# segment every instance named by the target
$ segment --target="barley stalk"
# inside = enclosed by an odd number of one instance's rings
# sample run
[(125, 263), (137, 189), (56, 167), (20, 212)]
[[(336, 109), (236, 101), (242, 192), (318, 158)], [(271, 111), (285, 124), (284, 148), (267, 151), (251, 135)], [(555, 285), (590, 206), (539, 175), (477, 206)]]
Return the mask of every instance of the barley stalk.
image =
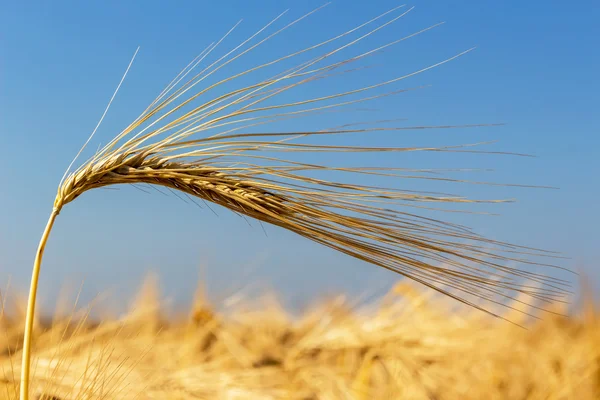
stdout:
[[(398, 7), (328, 40), (261, 64), (211, 84), (207, 80), (222, 69), (311, 15), (315, 10), (293, 21), (271, 34), (260, 37), (286, 14), (280, 15), (246, 40), (206, 67), (201, 67), (228, 35), (208, 47), (179, 74), (136, 120), (74, 171), (69, 167), (60, 183), (51, 216), (42, 237), (33, 268), (23, 347), (20, 396), (22, 400), (28, 400), (32, 325), (42, 255), (55, 219), (64, 206), (89, 190), (123, 184), (160, 186), (224, 207), (244, 216), (277, 226), (356, 258), (393, 271), (481, 310), (492, 312), (474, 300), (479, 299), (495, 305), (504, 305), (504, 300), (525, 294), (536, 302), (562, 301), (568, 293), (566, 281), (526, 270), (527, 266), (555, 266), (530, 258), (537, 256), (555, 257), (554, 253), (498, 242), (480, 236), (465, 227), (407, 212), (407, 207), (430, 208), (427, 204), (498, 202), (507, 200), (477, 200), (456, 196), (396, 189), (313, 177), (315, 172), (332, 172), (351, 177), (387, 177), (481, 184), (492, 184), (446, 178), (434, 170), (416, 170), (396, 168), (346, 167), (295, 160), (280, 154), (335, 153), (435, 152), (482, 153), (470, 145), (416, 148), (349, 146), (306, 143), (305, 139), (352, 134), (457, 127), (445, 126), (401, 126), (385, 127), (376, 123), (361, 129), (358, 122), (321, 130), (261, 131), (265, 125), (341, 110), (355, 104), (398, 94), (409, 89), (391, 90), (382, 94), (376, 91), (462, 56), (465, 52), (405, 75), (345, 92), (278, 103), (270, 103), (296, 88), (337, 75), (350, 75), (363, 69), (350, 66), (426, 31), (431, 27), (364, 52), (344, 57), (342, 61), (334, 61), (335, 56), (352, 50), (356, 44), (373, 36), (410, 12)], [(331, 43), (337, 46), (275, 75), (215, 96), (196, 105), (196, 100), (242, 78), (250, 78), (254, 73), (324, 48)], [(520, 263), (519, 268), (505, 266), (508, 261)], [(93, 137), (93, 132), (78, 156)], [(534, 282), (534, 287), (520, 281)]]

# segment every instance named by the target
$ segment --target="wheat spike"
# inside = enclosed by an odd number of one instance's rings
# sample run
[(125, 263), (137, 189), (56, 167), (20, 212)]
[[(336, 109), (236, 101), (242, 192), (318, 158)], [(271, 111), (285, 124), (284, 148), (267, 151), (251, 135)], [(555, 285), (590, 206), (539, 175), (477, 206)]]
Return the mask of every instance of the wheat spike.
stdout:
[[(270, 124), (283, 122), (293, 127), (300, 118), (329, 113), (357, 104), (398, 94), (410, 89), (392, 88), (394, 84), (460, 57), (470, 50), (404, 75), (344, 92), (313, 97), (287, 98), (293, 89), (334, 76), (348, 76), (364, 69), (353, 65), (436, 26), (432, 26), (364, 52), (350, 54), (358, 44), (382, 31), (412, 10), (397, 7), (335, 37), (255, 66), (213, 83), (208, 82), (216, 73), (311, 15), (316, 9), (266, 36), (266, 31), (283, 18), (285, 12), (213, 62), (207, 62), (217, 47), (221, 46), (231, 31), (216, 43), (211, 44), (175, 78), (138, 118), (74, 171), (69, 167), (60, 183), (52, 213), (38, 250), (33, 272), (23, 350), (21, 400), (28, 400), (31, 324), (43, 251), (54, 221), (65, 205), (91, 189), (122, 184), (145, 184), (162, 186), (224, 207), (244, 216), (277, 226), (356, 258), (398, 273), (481, 310), (493, 312), (475, 300), (503, 306), (505, 300), (525, 294), (533, 301), (548, 302), (564, 300), (568, 294), (568, 281), (526, 270), (528, 266), (559, 267), (537, 260), (536, 256), (557, 257), (554, 253), (503, 243), (485, 238), (462, 226), (426, 217), (406, 210), (457, 203), (500, 202), (507, 200), (476, 200), (457, 196), (397, 189), (314, 177), (317, 173), (332, 172), (349, 177), (395, 177), (399, 179), (423, 179), (485, 184), (445, 178), (434, 171), (396, 168), (348, 167), (293, 158), (309, 154), (351, 153), (454, 152), (487, 153), (473, 148), (476, 144), (456, 146), (415, 148), (348, 146), (340, 144), (319, 144), (318, 139), (325, 137), (339, 138), (349, 134), (426, 129), (459, 128), (455, 126), (387, 126), (383, 120), (362, 127), (355, 120), (339, 127), (316, 130), (261, 130)], [(267, 78), (257, 78), (251, 83), (210, 96), (241, 79), (253, 79), (254, 74), (317, 52), (321, 53)], [(336, 45), (331, 51), (321, 51), (329, 45)], [(518, 263), (519, 267), (507, 267), (508, 262)], [(390, 87), (383, 95), (376, 90)]]

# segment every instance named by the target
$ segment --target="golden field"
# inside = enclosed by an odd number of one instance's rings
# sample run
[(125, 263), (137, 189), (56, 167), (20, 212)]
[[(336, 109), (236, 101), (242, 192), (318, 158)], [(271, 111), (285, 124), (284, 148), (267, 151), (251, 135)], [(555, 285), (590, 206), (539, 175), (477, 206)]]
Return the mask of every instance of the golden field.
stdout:
[[(206, 302), (200, 290), (188, 316), (166, 317), (161, 311), (162, 301), (153, 280), (143, 286), (127, 315), (93, 322), (88, 308), (57, 311), (54, 320), (37, 319), (35, 328), (32, 392), (39, 399), (291, 399), (306, 400), (329, 399), (449, 399), (600, 399), (600, 320), (590, 302), (567, 313), (566, 306), (555, 305), (550, 313), (538, 313), (539, 320), (523, 313), (535, 311), (515, 301), (502, 315), (513, 323), (493, 317), (405, 282), (398, 283), (391, 292), (373, 304), (357, 307), (342, 297), (314, 307), (298, 317), (286, 312), (271, 295), (253, 301), (237, 298), (235, 311), (219, 314)], [(3, 293), (0, 319), (0, 400), (18, 398), (18, 382), (24, 308), (18, 298)]]

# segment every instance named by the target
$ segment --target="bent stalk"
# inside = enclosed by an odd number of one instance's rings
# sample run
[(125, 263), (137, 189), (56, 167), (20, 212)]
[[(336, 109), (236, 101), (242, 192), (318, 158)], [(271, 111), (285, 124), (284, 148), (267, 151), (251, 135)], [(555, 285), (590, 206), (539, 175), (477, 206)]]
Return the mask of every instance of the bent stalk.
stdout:
[(34, 264), (30, 286), (26, 316), (26, 320), (23, 343), (20, 392), (20, 400), (29, 400), (30, 362), (31, 344), (35, 309), (39, 276), (42, 259), (46, 243), (57, 215), (59, 214), (59, 210), (55, 207), (51, 214), (39, 244)]

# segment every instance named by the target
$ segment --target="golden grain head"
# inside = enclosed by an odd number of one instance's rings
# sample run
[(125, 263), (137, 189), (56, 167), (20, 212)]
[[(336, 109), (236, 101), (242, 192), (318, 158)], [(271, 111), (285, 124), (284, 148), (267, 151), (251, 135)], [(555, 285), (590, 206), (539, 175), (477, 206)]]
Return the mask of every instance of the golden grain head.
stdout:
[[(431, 208), (436, 204), (498, 202), (507, 200), (475, 200), (462, 197), (351, 183), (354, 177), (388, 177), (482, 184), (432, 175), (430, 170), (332, 165), (330, 161), (317, 163), (286, 157), (290, 155), (345, 153), (388, 152), (480, 152), (469, 145), (417, 148), (346, 146), (342, 144), (318, 144), (309, 140), (324, 137), (341, 138), (350, 133), (372, 134), (413, 129), (456, 128), (451, 126), (382, 127), (375, 123), (358, 129), (359, 123), (351, 120), (343, 126), (310, 131), (286, 130), (267, 131), (263, 128), (275, 122), (288, 121), (291, 129), (298, 119), (329, 111), (343, 110), (350, 105), (401, 93), (407, 89), (392, 87), (403, 80), (461, 56), (464, 52), (416, 71), (381, 82), (373, 75), (371, 84), (341, 93), (333, 91), (328, 95), (273, 102), (293, 89), (337, 74), (342, 75), (358, 72), (351, 65), (432, 28), (428, 28), (361, 53), (352, 51), (356, 44), (381, 32), (409, 12), (397, 8), (328, 40), (268, 61), (216, 82), (209, 80), (216, 72), (232, 63), (247, 60), (249, 53), (310, 15), (294, 20), (270, 36), (265, 33), (282, 15), (214, 62), (207, 61), (221, 41), (208, 47), (177, 76), (137, 119), (91, 158), (62, 181), (55, 203), (56, 211), (89, 189), (120, 184), (146, 184), (163, 186), (225, 207), (237, 213), (287, 229), (307, 238), (367, 262), (389, 269), (477, 307), (476, 299), (498, 304), (521, 293), (536, 301), (565, 300), (569, 288), (566, 281), (527, 271), (528, 266), (556, 267), (534, 257), (557, 257), (553, 253), (497, 242), (480, 236), (465, 227), (425, 217), (409, 210), (414, 207)], [(255, 78), (255, 73), (315, 52), (315, 56), (269, 78)], [(210, 97), (220, 86), (237, 82), (243, 78), (244, 86)], [(320, 172), (335, 172), (349, 180), (318, 179), (314, 174)], [(538, 288), (519, 283), (522, 279), (534, 282)], [(520, 267), (508, 268), (506, 262), (518, 263)], [(379, 93), (376, 89), (390, 87), (389, 92)], [(329, 61), (341, 54), (343, 61)]]

